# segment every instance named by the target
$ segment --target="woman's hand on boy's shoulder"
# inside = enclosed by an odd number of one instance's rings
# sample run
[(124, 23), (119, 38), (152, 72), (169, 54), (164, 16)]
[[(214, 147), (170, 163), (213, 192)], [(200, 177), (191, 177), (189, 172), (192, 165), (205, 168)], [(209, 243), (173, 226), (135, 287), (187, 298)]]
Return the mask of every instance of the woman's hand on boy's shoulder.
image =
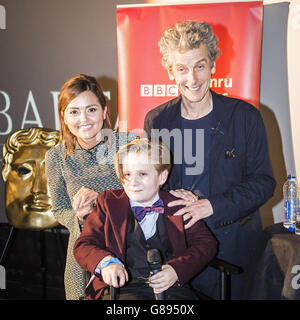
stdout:
[(80, 209), (84, 207), (88, 206), (92, 207), (92, 204), (95, 203), (96, 199), (97, 199), (98, 193), (93, 190), (88, 188), (84, 186), (82, 186), (78, 192), (77, 192), (73, 198), (73, 209), (76, 210)]

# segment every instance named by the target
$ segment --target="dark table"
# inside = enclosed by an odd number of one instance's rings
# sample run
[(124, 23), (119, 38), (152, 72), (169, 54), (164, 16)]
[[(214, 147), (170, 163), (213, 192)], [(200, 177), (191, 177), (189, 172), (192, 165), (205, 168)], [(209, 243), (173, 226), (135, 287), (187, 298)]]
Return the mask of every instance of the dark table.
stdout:
[(289, 232), (280, 222), (264, 229), (257, 245), (254, 257), (252, 261), (246, 283), (246, 290), (245, 299), (258, 300), (300, 300), (300, 236)]

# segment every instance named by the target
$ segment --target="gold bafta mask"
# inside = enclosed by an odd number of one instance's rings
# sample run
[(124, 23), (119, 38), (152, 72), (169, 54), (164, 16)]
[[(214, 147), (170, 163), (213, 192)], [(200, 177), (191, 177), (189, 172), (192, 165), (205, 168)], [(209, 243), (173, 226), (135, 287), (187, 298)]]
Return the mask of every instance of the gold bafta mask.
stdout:
[(2, 177), (5, 183), (5, 201), (6, 213), (9, 223), (16, 228), (23, 229), (32, 229), (39, 230), (51, 228), (58, 224), (51, 212), (51, 203), (45, 171), (45, 153), (59, 141), (59, 132), (40, 128), (31, 128), (29, 129), (19, 130), (10, 135), (7, 139), (3, 147), (3, 162)]

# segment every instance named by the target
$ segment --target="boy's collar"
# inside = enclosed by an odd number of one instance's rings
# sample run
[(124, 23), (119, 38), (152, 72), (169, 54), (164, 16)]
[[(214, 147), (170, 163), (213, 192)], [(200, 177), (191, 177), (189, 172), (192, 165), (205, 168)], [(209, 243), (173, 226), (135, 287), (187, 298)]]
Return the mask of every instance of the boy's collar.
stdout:
[[(130, 205), (131, 207), (136, 206), (140, 206), (145, 207), (144, 205), (138, 202), (133, 201), (130, 199), (129, 198)], [(155, 197), (153, 199), (152, 204), (151, 202), (150, 206), (156, 202), (158, 199), (159, 201), (160, 196), (159, 198), (159, 193), (157, 193)]]

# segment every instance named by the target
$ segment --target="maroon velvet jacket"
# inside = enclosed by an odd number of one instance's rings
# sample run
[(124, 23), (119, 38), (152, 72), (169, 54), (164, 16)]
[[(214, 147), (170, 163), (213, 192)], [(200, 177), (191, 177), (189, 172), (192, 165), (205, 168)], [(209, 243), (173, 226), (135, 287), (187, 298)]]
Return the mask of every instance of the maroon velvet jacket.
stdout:
[[(117, 256), (124, 264), (126, 252), (126, 236), (128, 217), (130, 206), (129, 199), (124, 190), (108, 190), (102, 192), (97, 199), (97, 206), (89, 216), (85, 223), (84, 229), (74, 245), (74, 255), (80, 266), (93, 274), (95, 269), (98, 264), (105, 256), (110, 255)], [(163, 215), (165, 225), (173, 250), (173, 258), (167, 262), (175, 269), (179, 280), (175, 285), (182, 286), (203, 269), (215, 255), (217, 250), (217, 243), (213, 235), (208, 229), (203, 221), (200, 220), (191, 227), (185, 230), (182, 216), (173, 216), (174, 213), (179, 210), (179, 206), (169, 208), (166, 204), (178, 198), (165, 191), (160, 191), (160, 196), (164, 203), (165, 207), (165, 211)], [(96, 277), (86, 289), (86, 294), (89, 299), (99, 299), (103, 289), (108, 285)]]

